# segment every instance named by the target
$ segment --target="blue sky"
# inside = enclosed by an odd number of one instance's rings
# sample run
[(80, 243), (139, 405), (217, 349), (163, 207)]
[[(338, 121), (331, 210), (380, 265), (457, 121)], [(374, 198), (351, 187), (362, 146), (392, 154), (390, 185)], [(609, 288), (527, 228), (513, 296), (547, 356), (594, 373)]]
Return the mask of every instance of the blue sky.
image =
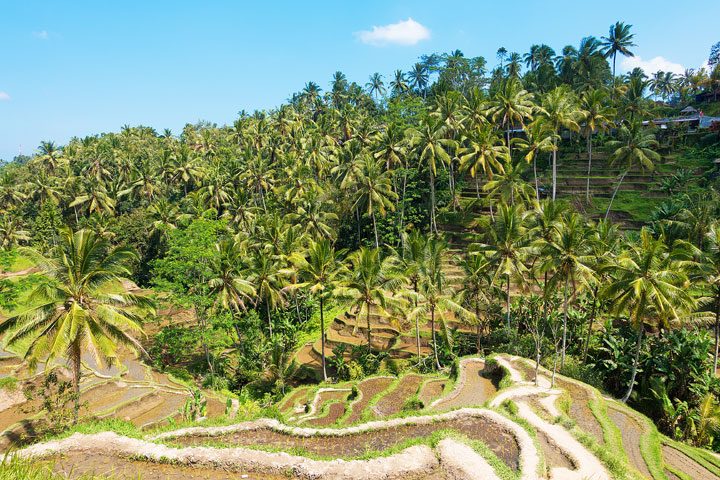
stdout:
[(21, 150), (32, 154), (41, 140), (54, 140), (63, 144), (70, 137), (117, 130), (124, 124), (169, 128), (177, 133), (187, 121), (208, 120), (222, 124), (233, 121), (238, 111), (275, 107), (312, 79), (326, 89), (333, 71), (342, 70), (350, 79), (364, 84), (371, 73), (377, 71), (389, 78), (395, 68), (408, 69), (421, 54), (461, 49), (467, 56), (484, 55), (492, 65), (499, 45), (524, 54), (532, 43), (547, 43), (559, 51), (565, 44), (578, 44), (583, 35), (606, 35), (608, 26), (618, 19), (635, 25), (637, 64), (670, 68), (697, 67), (706, 61), (711, 44), (720, 40), (720, 0), (703, 0), (685, 4), (661, 0), (591, 2), (596, 8), (583, 7), (586, 1), (517, 0), (513, 2), (459, 1), (398, 1), (316, 2), (165, 1), (3, 0), (0, 6), (0, 159), (10, 159)]

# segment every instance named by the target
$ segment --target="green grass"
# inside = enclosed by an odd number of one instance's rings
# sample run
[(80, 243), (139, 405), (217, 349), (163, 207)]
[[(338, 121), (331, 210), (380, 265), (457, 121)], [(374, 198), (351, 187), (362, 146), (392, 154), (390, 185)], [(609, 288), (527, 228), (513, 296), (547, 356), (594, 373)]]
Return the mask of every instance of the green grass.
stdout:
[(0, 378), (0, 389), (7, 389), (13, 391), (17, 390), (19, 380), (16, 377), (12, 376), (6, 376), (8, 377)]
[[(653, 211), (666, 199), (660, 198), (648, 198), (644, 196), (641, 191), (619, 191), (612, 205), (612, 211), (625, 213), (629, 216), (631, 220), (639, 222), (650, 222)], [(594, 198), (592, 212), (604, 215), (611, 198)]]
[[(4, 460), (0, 465), (0, 480), (66, 480), (67, 476), (54, 473), (52, 470), (51, 462), (39, 462), (35, 460), (13, 457), (12, 459)], [(77, 480), (110, 480), (114, 477), (104, 475), (102, 477), (92, 475), (84, 475), (77, 477), (73, 477)]]
[(708, 451), (700, 448), (696, 448), (680, 442), (664, 437), (661, 441), (666, 444), (677, 449), (708, 470), (717, 476), (720, 476), (720, 459)]

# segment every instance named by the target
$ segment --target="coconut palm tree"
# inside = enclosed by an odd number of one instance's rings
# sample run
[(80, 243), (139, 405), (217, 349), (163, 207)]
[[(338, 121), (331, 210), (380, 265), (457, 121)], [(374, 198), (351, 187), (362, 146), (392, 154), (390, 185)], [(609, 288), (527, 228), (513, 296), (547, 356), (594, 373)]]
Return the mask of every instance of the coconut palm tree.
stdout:
[(17, 246), (19, 243), (29, 241), (31, 237), (29, 232), (23, 229), (23, 225), (21, 219), (5, 214), (4, 213), (0, 219), (0, 250), (10, 250)]
[(613, 61), (613, 66), (612, 68), (613, 80), (616, 76), (616, 58), (618, 53), (627, 57), (633, 57), (634, 53), (629, 49), (636, 46), (632, 41), (635, 35), (630, 31), (633, 26), (622, 22), (617, 22), (609, 27), (609, 35), (606, 37), (601, 37), (602, 41), (603, 53), (606, 59), (612, 57)]
[(411, 138), (411, 143), (417, 152), (419, 163), (427, 168), (430, 178), (430, 231), (437, 233), (435, 189), (435, 181), (438, 165), (443, 166), (449, 164), (451, 160), (449, 152), (455, 145), (455, 142), (446, 137), (446, 126), (442, 121), (429, 117), (423, 121), (418, 129), (412, 129), (408, 131)]
[(256, 295), (255, 304), (263, 303), (265, 307), (268, 325), (269, 336), (273, 338), (273, 331), (272, 312), (286, 304), (286, 293), (285, 282), (283, 276), (283, 272), (279, 263), (273, 257), (260, 250), (256, 249), (250, 252), (249, 258), (248, 279), (255, 289)]
[(592, 137), (595, 132), (604, 131), (609, 129), (615, 114), (615, 110), (608, 105), (607, 94), (602, 89), (590, 89), (583, 93), (580, 100), (580, 106), (582, 110), (583, 122), (583, 129), (585, 134), (588, 154), (588, 166), (586, 188), (586, 201), (589, 202), (590, 181), (592, 161)]
[(465, 306), (474, 313), (474, 321), (477, 329), (476, 346), (478, 355), (482, 355), (481, 339), (484, 328), (487, 322), (483, 315), (485, 311), (502, 293), (495, 287), (493, 287), (492, 276), (492, 266), (485, 255), (480, 252), (462, 256), (459, 263), (464, 273), (464, 287), (460, 293), (460, 303)]
[(331, 300), (333, 291), (337, 288), (340, 277), (343, 273), (342, 252), (336, 252), (329, 240), (323, 239), (311, 243), (306, 252), (299, 253), (291, 256), (291, 261), (296, 267), (303, 282), (298, 285), (301, 289), (307, 287), (312, 295), (318, 298), (320, 313), (321, 349), (321, 357), (323, 380), (327, 380), (325, 345), (326, 341), (324, 315), (325, 302)]
[(423, 98), (425, 98), (427, 94), (427, 89), (429, 78), (429, 72), (427, 66), (422, 63), (415, 63), (413, 67), (409, 73), (408, 71), (407, 77), (410, 82), (410, 86), (415, 89), (419, 92), (422, 92)]
[(502, 203), (488, 233), (488, 240), (483, 244), (476, 244), (471, 246), (470, 253), (481, 252), (486, 252), (493, 269), (492, 285), (497, 286), (502, 280), (506, 280), (506, 327), (510, 329), (510, 303), (512, 282), (514, 278), (523, 283), (527, 269), (525, 261), (531, 251), (531, 247), (527, 234), (526, 220), (527, 214), (519, 204), (513, 206)]
[(607, 220), (613, 201), (625, 177), (630, 170), (635, 167), (639, 167), (643, 170), (654, 170), (656, 162), (660, 160), (661, 156), (654, 149), (659, 146), (654, 134), (645, 131), (639, 122), (635, 122), (628, 126), (624, 125), (620, 127), (619, 140), (608, 141), (608, 146), (615, 149), (611, 157), (611, 165), (618, 163), (626, 165), (614, 190), (604, 217)]
[(376, 72), (370, 76), (370, 80), (366, 83), (366, 87), (370, 95), (377, 98), (380, 96), (385, 95), (386, 91), (382, 77), (382, 75)]
[[(549, 125), (558, 136), (563, 128), (573, 131), (579, 131), (579, 122), (583, 113), (578, 106), (577, 98), (573, 92), (567, 86), (563, 85), (547, 93), (542, 99), (543, 115), (547, 120)], [(557, 161), (558, 139), (556, 135), (555, 143), (552, 153), (552, 199), (556, 200), (557, 180)]]
[(533, 174), (536, 200), (540, 201), (539, 186), (537, 172), (537, 158), (539, 154), (551, 152), (555, 149), (555, 143), (558, 139), (558, 135), (551, 129), (547, 120), (542, 117), (538, 117), (525, 127), (525, 136), (513, 139), (511, 143), (517, 146), (524, 155), (525, 162), (533, 164)]
[(408, 315), (410, 319), (425, 318), (430, 317), (434, 362), (437, 369), (441, 368), (439, 360), (435, 326), (437, 321), (441, 323), (441, 328), (446, 337), (446, 344), (450, 344), (446, 322), (451, 315), (458, 320), (474, 320), (473, 315), (456, 300), (456, 293), (450, 284), (446, 280), (443, 268), (443, 263), (449, 253), (449, 246), (443, 237), (433, 235), (428, 240), (426, 246), (425, 264), (421, 272), (419, 284), (419, 297), (420, 301)]
[(713, 369), (712, 373), (716, 372), (718, 367), (718, 358), (720, 351), (720, 222), (716, 222), (711, 225), (706, 234), (706, 241), (707, 251), (703, 260), (700, 264), (703, 275), (705, 281), (711, 289), (715, 312), (714, 333), (715, 339)]
[(237, 314), (247, 309), (247, 305), (254, 302), (256, 292), (253, 285), (241, 270), (243, 259), (247, 253), (244, 245), (235, 239), (223, 239), (214, 246), (216, 254), (213, 258), (215, 264), (212, 269), (218, 275), (208, 281), (208, 285), (215, 296), (215, 308), (221, 308)]
[(406, 80), (405, 75), (401, 70), (396, 70), (394, 74), (394, 79), (390, 83), (390, 87), (394, 95), (398, 96), (408, 91), (410, 87)]
[(469, 172), (471, 177), (475, 179), (476, 194), (478, 199), (480, 198), (479, 179), (478, 171), (480, 172), (490, 180), (493, 178), (493, 171), (503, 172), (504, 167), (502, 161), (509, 159), (509, 150), (507, 146), (503, 145), (503, 141), (494, 128), (488, 124), (479, 126), (468, 133), (468, 137), (464, 143), (466, 146), (458, 149), (458, 154), (460, 161), (459, 167), (461, 171)]
[(391, 173), (382, 169), (383, 162), (375, 160), (372, 156), (365, 156), (357, 175), (355, 183), (356, 192), (353, 207), (365, 210), (366, 214), (371, 217), (372, 221), (375, 240), (375, 247), (379, 249), (379, 239), (376, 218), (376, 212), (385, 217), (387, 210), (394, 211), (398, 195), (392, 190)]
[(354, 333), (357, 331), (359, 319), (364, 316), (367, 322), (367, 330), (368, 348), (372, 348), (371, 337), (371, 314), (373, 310), (379, 315), (390, 316), (392, 312), (404, 304), (400, 297), (395, 295), (406, 284), (407, 280), (402, 273), (398, 260), (392, 256), (383, 256), (381, 250), (362, 247), (348, 256), (349, 267), (345, 271), (341, 279), (340, 286), (336, 289), (334, 294), (337, 299), (349, 301), (356, 318)]
[(52, 257), (46, 258), (34, 251), (25, 250), (41, 269), (44, 281), (36, 285), (28, 296), (28, 303), (31, 307), (9, 318), (0, 325), (4, 347), (25, 349), (22, 354), (33, 368), (40, 361), (45, 361), (48, 366), (63, 356), (69, 360), (75, 401), (74, 417), (77, 423), (80, 405), (81, 358), (84, 352), (90, 354), (100, 363), (118, 363), (117, 350), (121, 344), (134, 351), (145, 352), (135, 336), (142, 334), (141, 317), (132, 307), (152, 308), (152, 303), (147, 299), (126, 292), (119, 279), (131, 274), (128, 266), (137, 256), (128, 248), (112, 247), (107, 240), (88, 230), (71, 231), (67, 229), (60, 232), (60, 241)]
[(510, 138), (512, 129), (519, 126), (523, 127), (527, 121), (531, 120), (536, 107), (533, 101), (533, 95), (524, 89), (520, 81), (514, 78), (509, 78), (503, 82), (496, 94), (491, 98), (487, 112), (489, 117), (496, 123), (500, 125), (506, 132), (506, 146), (510, 149)]
[(498, 173), (483, 186), (483, 190), (487, 192), (490, 199), (496, 198), (503, 202), (514, 206), (517, 200), (526, 203), (530, 203), (530, 199), (533, 193), (533, 187), (521, 176), (528, 165), (521, 161), (513, 162), (510, 158), (504, 162), (503, 171)]
[[(394, 254), (401, 263), (402, 272), (407, 278), (412, 288), (414, 300), (414, 307), (417, 307), (420, 292), (419, 287), (420, 278), (427, 267), (428, 238), (416, 229), (409, 233), (405, 232), (402, 233), (402, 248), (400, 255)], [(421, 357), (420, 332), (419, 317), (415, 316), (415, 330), (418, 362)]]
[(592, 238), (591, 230), (587, 228), (581, 215), (573, 212), (564, 216), (546, 244), (548, 262), (541, 269), (550, 269), (554, 272), (550, 279), (550, 287), (561, 287), (563, 294), (563, 318), (561, 356), (561, 370), (564, 366), (567, 344), (567, 326), (569, 299), (575, 297), (579, 291), (592, 281), (594, 273), (590, 266), (592, 259), (590, 255)]
[(689, 263), (680, 249), (668, 247), (662, 239), (655, 239), (647, 228), (642, 228), (639, 241), (628, 244), (623, 252), (601, 269), (608, 273), (610, 279), (603, 289), (602, 294), (607, 300), (612, 312), (617, 315), (626, 315), (628, 321), (637, 333), (634, 357), (629, 384), (622, 401), (627, 402), (633, 391), (646, 322), (666, 326), (672, 321), (677, 320), (694, 306), (694, 300), (688, 288), (689, 283), (687, 274)]

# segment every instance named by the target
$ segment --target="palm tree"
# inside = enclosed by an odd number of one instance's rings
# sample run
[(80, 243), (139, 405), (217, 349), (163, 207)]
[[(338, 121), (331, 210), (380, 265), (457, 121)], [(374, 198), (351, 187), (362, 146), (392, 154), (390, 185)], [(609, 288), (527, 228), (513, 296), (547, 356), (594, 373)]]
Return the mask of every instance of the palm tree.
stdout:
[(137, 256), (128, 248), (111, 247), (107, 240), (88, 230), (63, 230), (54, 257), (46, 258), (31, 250), (26, 251), (40, 267), (45, 281), (34, 287), (27, 299), (29, 308), (9, 318), (0, 325), (0, 334), (4, 334), (3, 347), (20, 347), (25, 349), (23, 355), (33, 368), (42, 359), (49, 365), (58, 358), (67, 357), (72, 371), (75, 406), (74, 416), (77, 423), (80, 405), (81, 359), (83, 352), (89, 352), (98, 362), (117, 363), (117, 346), (124, 345), (135, 351), (145, 352), (134, 335), (142, 334), (141, 318), (131, 307), (153, 308), (148, 299), (130, 294), (123, 290), (119, 280), (130, 273), (128, 266)]
[(405, 74), (400, 70), (396, 70), (394, 74), (394, 79), (390, 82), (390, 86), (394, 95), (398, 96), (408, 91), (410, 88), (405, 77)]
[(0, 250), (11, 250), (21, 242), (29, 241), (31, 237), (28, 231), (24, 230), (21, 220), (4, 213), (0, 219)]
[(430, 218), (431, 222), (430, 227), (431, 232), (438, 232), (436, 219), (435, 180), (438, 163), (442, 166), (450, 163), (451, 159), (448, 150), (454, 146), (455, 142), (446, 137), (446, 124), (429, 116), (424, 122), (422, 122), (419, 129), (411, 129), (410, 134), (413, 146), (417, 149), (418, 155), (419, 163), (425, 165), (429, 172), (430, 178)]
[(607, 219), (613, 202), (622, 182), (629, 171), (636, 166), (642, 169), (653, 170), (655, 162), (659, 161), (661, 157), (654, 149), (659, 146), (654, 134), (645, 132), (640, 123), (636, 122), (626, 126), (621, 126), (619, 134), (620, 140), (615, 140), (608, 142), (608, 146), (615, 149), (611, 157), (611, 165), (618, 163), (625, 164), (625, 168), (614, 190), (607, 209), (604, 218)]
[(529, 204), (533, 192), (533, 188), (522, 176), (524, 169), (528, 166), (523, 162), (513, 162), (510, 158), (504, 162), (503, 170), (497, 174), (483, 186), (483, 190), (487, 192), (490, 198), (499, 198), (500, 201), (511, 205), (515, 205), (516, 199)]
[(720, 351), (720, 222), (716, 222), (707, 230), (706, 237), (707, 252), (701, 264), (704, 280), (711, 287), (715, 311), (715, 319), (714, 330), (715, 340), (713, 369), (712, 374), (714, 375), (718, 367), (718, 358)]
[(366, 87), (371, 96), (378, 97), (386, 94), (386, 90), (382, 79), (382, 75), (376, 72), (370, 76), (369, 82), (366, 83)]
[(490, 102), (490, 107), (488, 110), (488, 116), (501, 126), (506, 132), (506, 146), (510, 149), (510, 137), (512, 128), (518, 126), (524, 126), (526, 121), (532, 118), (535, 108), (533, 101), (533, 95), (524, 89), (520, 81), (514, 78), (509, 78), (503, 82), (500, 88)]
[(423, 94), (423, 98), (425, 98), (427, 94), (427, 87), (429, 79), (429, 74), (427, 66), (422, 63), (415, 63), (415, 64), (410, 72), (408, 72), (407, 77), (410, 81), (410, 86)]
[(629, 322), (637, 332), (637, 337), (630, 381), (622, 401), (627, 402), (633, 391), (646, 322), (653, 322), (665, 326), (692, 308), (694, 302), (688, 287), (689, 282), (687, 277), (688, 263), (681, 255), (679, 249), (671, 248), (661, 239), (655, 239), (647, 228), (642, 228), (638, 242), (632, 243), (602, 270), (608, 271), (610, 279), (603, 290), (603, 296), (608, 300), (612, 312), (617, 315), (626, 314)]
[(499, 296), (492, 284), (492, 266), (485, 255), (480, 252), (463, 256), (460, 260), (460, 265), (465, 276), (464, 283), (464, 287), (460, 292), (462, 303), (472, 309), (474, 313), (477, 330), (476, 346), (478, 355), (482, 355), (481, 339), (484, 328), (483, 313), (483, 309), (493, 304), (495, 298)]
[(591, 239), (591, 230), (587, 228), (581, 215), (572, 212), (564, 217), (555, 230), (550, 241), (546, 244), (548, 263), (543, 269), (552, 269), (554, 273), (550, 279), (550, 287), (563, 286), (563, 323), (561, 357), (561, 370), (564, 366), (567, 343), (567, 327), (569, 299), (575, 297), (580, 289), (587, 285), (592, 280), (593, 270), (589, 265), (591, 261), (590, 253)]
[(514, 138), (512, 143), (516, 144), (519, 149), (525, 153), (524, 158), (527, 163), (533, 163), (533, 173), (536, 201), (540, 200), (538, 179), (537, 172), (537, 158), (539, 154), (550, 152), (554, 150), (558, 135), (551, 129), (546, 119), (542, 117), (538, 117), (525, 127), (525, 137)]
[(460, 170), (465, 171), (470, 173), (471, 177), (475, 179), (476, 193), (478, 200), (480, 197), (478, 171), (481, 171), (488, 179), (492, 179), (493, 175), (493, 170), (500, 172), (504, 172), (501, 160), (509, 159), (509, 151), (507, 147), (503, 145), (503, 141), (497, 134), (495, 129), (491, 125), (488, 124), (480, 126), (468, 133), (469, 137), (465, 143), (467, 145), (457, 150), (460, 161)]
[(632, 41), (635, 35), (630, 32), (632, 25), (626, 24), (622, 22), (617, 22), (609, 27), (609, 37), (602, 37), (603, 55), (607, 58), (612, 57), (613, 61), (613, 69), (612, 67), (613, 80), (616, 76), (616, 58), (618, 53), (628, 57), (633, 57), (634, 53), (629, 50), (632, 47), (636, 46)]
[[(578, 123), (581, 117), (582, 113), (578, 106), (576, 96), (567, 86), (563, 85), (547, 93), (542, 100), (542, 105), (544, 110), (543, 114), (547, 119), (549, 125), (558, 136), (562, 128), (577, 132), (580, 128)], [(552, 199), (556, 200), (557, 180), (557, 161), (558, 139), (556, 135), (554, 149), (552, 151)]]
[(586, 201), (589, 202), (590, 179), (592, 160), (592, 137), (594, 132), (607, 130), (610, 126), (615, 113), (614, 109), (608, 105), (606, 92), (599, 89), (590, 89), (581, 95), (581, 107), (583, 114), (584, 123), (583, 127), (586, 137), (588, 156), (588, 165), (586, 189)]
[(218, 275), (208, 281), (208, 285), (216, 297), (215, 307), (225, 309), (237, 314), (246, 310), (248, 302), (253, 302), (256, 292), (252, 284), (240, 270), (244, 257), (247, 253), (243, 245), (236, 240), (225, 239), (218, 242), (215, 246), (216, 255), (213, 257), (214, 261), (213, 271)]
[(387, 211), (395, 211), (395, 202), (399, 196), (392, 190), (391, 173), (382, 169), (382, 163), (369, 156), (365, 156), (357, 175), (355, 185), (356, 190), (355, 197), (354, 208), (363, 208), (372, 219), (375, 242), (375, 247), (379, 248), (379, 240), (376, 219), (376, 212), (384, 217)]
[(489, 260), (494, 271), (491, 285), (496, 286), (502, 279), (506, 280), (506, 316), (507, 328), (510, 329), (510, 310), (511, 286), (513, 278), (523, 281), (527, 270), (524, 262), (531, 249), (527, 236), (525, 222), (527, 215), (519, 205), (512, 206), (505, 204), (500, 204), (499, 210), (488, 233), (489, 237), (486, 243), (472, 246), (471, 253), (478, 252), (487, 252)]
[(441, 369), (439, 360), (435, 328), (436, 320), (440, 321), (442, 330), (446, 336), (446, 340), (449, 346), (448, 328), (446, 322), (448, 315), (454, 315), (457, 319), (469, 320), (474, 319), (473, 315), (458, 303), (455, 299), (456, 293), (446, 280), (443, 268), (443, 262), (449, 252), (449, 248), (445, 239), (434, 234), (427, 240), (426, 249), (425, 266), (421, 271), (419, 286), (420, 302), (410, 313), (408, 317), (417, 321), (418, 317), (426, 318), (430, 315), (433, 350), (436, 369)]
[(300, 276), (303, 281), (299, 286), (309, 288), (310, 293), (318, 299), (320, 312), (321, 354), (323, 380), (327, 381), (325, 348), (326, 338), (324, 316), (324, 303), (332, 298), (332, 294), (338, 285), (338, 280), (342, 273), (341, 252), (336, 252), (328, 239), (322, 239), (309, 245), (306, 253), (292, 255), (291, 260), (298, 270)]
[(365, 316), (367, 323), (367, 329), (368, 349), (372, 348), (371, 339), (371, 311), (374, 309), (378, 315), (391, 316), (390, 312), (402, 305), (402, 300), (393, 294), (400, 290), (407, 280), (402, 273), (400, 266), (396, 258), (392, 256), (383, 257), (380, 248), (371, 249), (366, 247), (362, 247), (348, 256), (349, 268), (345, 271), (340, 285), (335, 291), (336, 298), (349, 301), (356, 316), (355, 331), (357, 331), (359, 318)]
[[(420, 278), (427, 266), (428, 238), (417, 230), (414, 230), (409, 233), (402, 232), (402, 247), (401, 254), (395, 256), (400, 259), (403, 273), (407, 278), (412, 288), (414, 295), (414, 306), (417, 307), (420, 292), (419, 287)], [(418, 361), (421, 357), (420, 334), (419, 317), (415, 316), (415, 330)]]
[(248, 279), (255, 289), (256, 293), (256, 304), (263, 303), (265, 307), (267, 316), (269, 336), (273, 338), (273, 331), (272, 312), (286, 304), (286, 291), (282, 271), (278, 262), (264, 252), (255, 249), (250, 255), (249, 275)]

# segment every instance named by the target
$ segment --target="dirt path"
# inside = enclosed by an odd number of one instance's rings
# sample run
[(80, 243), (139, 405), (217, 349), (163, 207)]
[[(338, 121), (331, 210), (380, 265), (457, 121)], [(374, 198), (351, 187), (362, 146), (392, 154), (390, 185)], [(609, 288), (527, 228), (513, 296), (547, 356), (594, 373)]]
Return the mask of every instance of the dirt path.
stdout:
[(456, 387), (448, 396), (434, 403), (431, 407), (434, 410), (449, 410), (457, 408), (467, 407), (480, 406), (493, 395), (497, 392), (497, 389), (491, 380), (483, 376), (483, 371), (485, 367), (485, 362), (472, 359), (474, 361), (467, 361), (463, 362), (463, 367), (461, 371), (460, 378)]
[(694, 480), (720, 480), (720, 478), (686, 455), (673, 447), (667, 445), (663, 445), (662, 448), (663, 455), (665, 462), (674, 468), (687, 475)]
[(400, 413), (405, 403), (410, 397), (416, 393), (424, 378), (419, 375), (410, 374), (403, 377), (395, 388), (380, 399), (372, 409), (374, 414), (378, 417), (381, 418)]
[(647, 478), (653, 478), (642, 455), (640, 448), (640, 439), (643, 433), (642, 427), (634, 419), (624, 412), (608, 406), (608, 414), (611, 419), (617, 426), (621, 433), (624, 449), (632, 465)]
[(340, 458), (350, 458), (360, 456), (368, 452), (382, 451), (410, 440), (427, 437), (437, 430), (444, 429), (452, 430), (464, 435), (471, 439), (482, 441), (509, 467), (517, 471), (519, 467), (519, 448), (514, 436), (507, 432), (505, 428), (484, 417), (471, 417), (414, 425), (404, 425), (365, 432), (353, 435), (327, 437), (322, 435), (303, 437), (264, 428), (253, 430), (246, 430), (218, 436), (195, 436), (179, 437), (171, 441), (174, 445), (187, 446), (209, 444), (241, 446), (262, 446), (294, 451), (299, 450), (325, 457)]
[(351, 405), (351, 412), (343, 423), (347, 425), (355, 423), (361, 420), (363, 412), (373, 398), (376, 395), (387, 388), (393, 381), (393, 377), (376, 377), (365, 380), (358, 384), (358, 389), (360, 393), (360, 398)]

